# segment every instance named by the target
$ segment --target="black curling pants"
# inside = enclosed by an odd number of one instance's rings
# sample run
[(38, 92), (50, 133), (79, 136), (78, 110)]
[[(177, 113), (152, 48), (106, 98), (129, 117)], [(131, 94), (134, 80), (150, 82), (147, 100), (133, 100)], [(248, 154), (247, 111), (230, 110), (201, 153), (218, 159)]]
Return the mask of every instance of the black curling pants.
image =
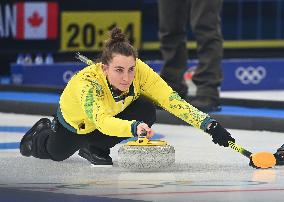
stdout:
[[(104, 134), (97, 130), (85, 135), (79, 135), (68, 130), (57, 121), (56, 132), (54, 132), (50, 129), (47, 129), (38, 134), (33, 141), (33, 156), (37, 158), (46, 159), (51, 159), (57, 161), (61, 161), (66, 159), (73, 155), (77, 151), (81, 148), (88, 148), (91, 152), (95, 152), (97, 154), (110, 154), (110, 148), (114, 146), (120, 142), (129, 138), (123, 137), (109, 136)], [(150, 126), (152, 126), (156, 120), (156, 109), (153, 103), (145, 98), (141, 97), (135, 101), (128, 106), (125, 110), (115, 116), (115, 117), (127, 120), (135, 120), (142, 121), (146, 123)]]

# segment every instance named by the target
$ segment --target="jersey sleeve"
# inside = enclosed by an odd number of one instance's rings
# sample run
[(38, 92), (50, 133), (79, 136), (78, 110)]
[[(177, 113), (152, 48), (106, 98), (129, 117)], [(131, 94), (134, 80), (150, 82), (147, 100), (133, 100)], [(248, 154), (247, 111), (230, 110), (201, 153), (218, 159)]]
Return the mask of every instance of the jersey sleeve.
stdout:
[(166, 110), (189, 124), (197, 128), (204, 130), (206, 129), (206, 127), (212, 120), (209, 115), (200, 111), (184, 100), (179, 96), (177, 92), (173, 91), (171, 87), (155, 72), (146, 64), (140, 60), (136, 63), (138, 63), (139, 80), (141, 88), (141, 93), (152, 100)]
[(80, 97), (80, 102), (84, 112), (85, 112), (88, 119), (92, 121), (97, 129), (104, 134), (111, 136), (126, 137), (133, 137), (131, 130), (131, 124), (136, 121), (133, 121), (124, 120), (114, 117), (108, 113), (108, 109), (110, 108), (107, 104), (104, 90), (101, 84), (97, 80), (93, 80), (90, 82), (85, 83), (81, 86), (79, 90), (81, 94)]

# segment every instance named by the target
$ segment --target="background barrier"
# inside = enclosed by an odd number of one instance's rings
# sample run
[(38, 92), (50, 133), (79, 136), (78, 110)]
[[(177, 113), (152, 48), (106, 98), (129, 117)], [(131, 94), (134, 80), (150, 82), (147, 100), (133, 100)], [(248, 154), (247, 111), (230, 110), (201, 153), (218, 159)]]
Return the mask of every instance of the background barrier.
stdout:
[[(0, 5), (0, 76), (9, 74), (10, 63), (15, 62), (19, 53), (31, 53), (34, 58), (37, 53), (53, 53), (56, 62), (71, 61), (74, 51), (81, 51), (87, 54), (93, 54), (99, 51), (103, 41), (106, 37), (108, 30), (115, 26), (120, 26), (127, 35), (129, 39), (139, 50), (144, 59), (152, 60), (155, 59), (161, 59), (159, 52), (158, 29), (158, 21), (157, 0), (125, 0), (121, 1), (113, 0), (86, 0), (78, 2), (77, 0), (62, 1), (46, 0), (23, 1), (13, 0), (1, 0)], [(225, 58), (247, 57), (251, 58), (260, 57), (283, 57), (284, 53), (284, 0), (224, 0), (222, 15), (222, 30), (224, 38)], [(196, 57), (194, 50), (196, 46), (191, 32), (188, 32), (188, 46), (191, 59)], [(38, 34), (32, 32), (38, 28)], [(119, 16), (114, 12), (120, 12)]]
[[(221, 88), (223, 90), (253, 90), (276, 89), (283, 89), (284, 85), (284, 58), (282, 59), (226, 59), (222, 62), (224, 78)], [(78, 71), (86, 66), (84, 63), (56, 63), (52, 64), (32, 65), (27, 65), (11, 64), (11, 76), (13, 84), (48, 86), (64, 87), (70, 78)], [(161, 69), (163, 62), (159, 61), (147, 61), (145, 62), (158, 73)], [(193, 72), (197, 64), (197, 60), (188, 61), (189, 72), (195, 73)], [(189, 77), (185, 79), (191, 79)]]

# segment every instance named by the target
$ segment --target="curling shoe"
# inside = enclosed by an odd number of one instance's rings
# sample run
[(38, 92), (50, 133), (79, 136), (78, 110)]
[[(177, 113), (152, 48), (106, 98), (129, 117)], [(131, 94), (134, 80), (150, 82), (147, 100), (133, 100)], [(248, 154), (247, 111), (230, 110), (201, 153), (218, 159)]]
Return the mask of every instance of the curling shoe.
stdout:
[(101, 154), (91, 153), (90, 150), (86, 148), (82, 148), (81, 150), (80, 148), (78, 155), (92, 163), (93, 166), (98, 167), (106, 167), (111, 166), (113, 165), (112, 158), (107, 154)]
[(33, 139), (44, 130), (50, 128), (51, 128), (51, 122), (50, 120), (46, 118), (43, 118), (34, 124), (34, 125), (30, 130), (26, 132), (26, 133), (23, 137), (20, 143), (20, 153), (24, 156), (28, 157), (32, 155), (32, 153)]
[(274, 155), (276, 159), (276, 165), (284, 165), (284, 144), (278, 149), (277, 150), (277, 151)]

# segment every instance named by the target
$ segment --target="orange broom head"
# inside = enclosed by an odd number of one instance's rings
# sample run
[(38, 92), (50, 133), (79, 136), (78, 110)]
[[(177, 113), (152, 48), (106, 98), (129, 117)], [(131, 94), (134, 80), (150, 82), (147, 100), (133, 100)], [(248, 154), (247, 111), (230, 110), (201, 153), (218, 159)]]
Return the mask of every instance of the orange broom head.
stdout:
[(268, 152), (259, 152), (251, 155), (251, 159), (254, 165), (259, 168), (270, 168), (275, 166), (276, 164), (276, 160), (273, 154)]

